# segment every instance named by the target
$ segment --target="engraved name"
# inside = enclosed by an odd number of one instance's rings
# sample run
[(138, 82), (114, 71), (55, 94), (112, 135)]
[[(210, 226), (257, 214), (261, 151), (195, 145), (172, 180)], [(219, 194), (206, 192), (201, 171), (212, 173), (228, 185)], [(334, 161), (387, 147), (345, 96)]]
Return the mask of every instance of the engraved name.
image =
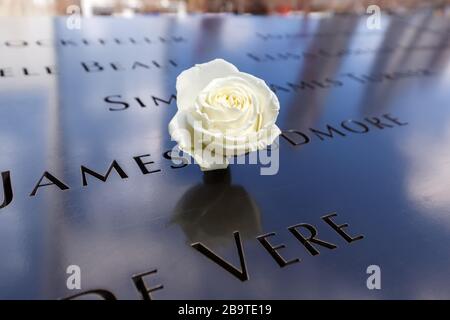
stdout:
[[(367, 117), (361, 120), (356, 120), (348, 119), (343, 121), (338, 125), (333, 125), (327, 124), (321, 128), (295, 129), (286, 129), (282, 130), (281, 138), (287, 142), (287, 145), (295, 148), (301, 146), (311, 143), (313, 141), (331, 141), (334, 139), (340, 139), (352, 134), (365, 134), (373, 130), (384, 130), (407, 125), (409, 124), (389, 114), (385, 114), (380, 117)], [(128, 174), (123, 165), (119, 164), (118, 160), (113, 160), (109, 164), (105, 163), (103, 170), (99, 172), (86, 165), (81, 165), (79, 169), (81, 176), (81, 187), (86, 189), (93, 179), (105, 183), (113, 172), (122, 179), (128, 179)], [(41, 192), (48, 191), (65, 191), (74, 188), (55, 174), (50, 171), (45, 171), (40, 176), (29, 194), (29, 197), (35, 197)], [(150, 153), (146, 153), (132, 157), (133, 168), (139, 170), (142, 175), (159, 174), (163, 171), (162, 167), (155, 162)], [(1, 171), (0, 193), (4, 195), (0, 199), (0, 210), (6, 208), (12, 203), (14, 196), (14, 191), (11, 170)], [(162, 153), (162, 158), (166, 160), (170, 169), (180, 169), (186, 167), (190, 162), (185, 154), (173, 156), (171, 149)], [(276, 145), (271, 147), (274, 148), (279, 147)]]
[[(338, 243), (333, 239), (325, 239), (319, 236), (319, 228), (330, 227), (345, 244), (349, 244), (364, 239), (364, 235), (356, 233), (355, 234), (348, 232), (349, 224), (338, 222), (337, 213), (333, 212), (321, 217), (323, 222), (322, 227), (309, 223), (303, 222), (287, 227), (286, 231), (304, 248), (308, 255), (313, 257), (317, 256), (324, 250), (334, 250), (338, 248)], [(233, 233), (236, 250), (236, 254), (239, 260), (239, 267), (237, 267), (222, 257), (204, 244), (199, 242), (193, 243), (190, 246), (197, 251), (212, 263), (211, 267), (217, 266), (234, 279), (244, 282), (250, 280), (250, 267), (245, 257), (245, 248), (241, 239), (239, 230)], [(276, 264), (281, 268), (300, 263), (303, 260), (297, 256), (295, 257), (286, 258), (282, 252), (287, 246), (281, 243), (274, 244), (277, 232), (270, 232), (255, 237), (261, 247)], [(143, 300), (153, 300), (152, 293), (165, 287), (161, 284), (149, 286), (146, 281), (147, 277), (157, 273), (158, 269), (151, 269), (151, 270), (131, 276), (136, 290)], [(111, 291), (100, 288), (87, 290), (65, 298), (65, 300), (70, 300), (85, 296), (96, 296), (101, 299), (108, 300), (117, 300), (116, 295)]]

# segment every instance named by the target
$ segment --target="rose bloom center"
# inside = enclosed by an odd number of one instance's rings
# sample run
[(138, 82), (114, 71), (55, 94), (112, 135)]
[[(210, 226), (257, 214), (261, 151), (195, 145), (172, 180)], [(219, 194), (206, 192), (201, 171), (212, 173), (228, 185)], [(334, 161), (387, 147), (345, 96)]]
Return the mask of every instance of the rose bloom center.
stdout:
[(230, 77), (228, 78), (221, 78), (213, 80), (199, 95), (196, 101), (196, 108), (198, 113), (203, 121), (202, 126), (209, 130), (220, 132), (226, 131), (231, 135), (241, 136), (248, 131), (260, 131), (262, 123), (262, 115), (259, 108), (259, 104), (251, 86), (243, 79), (236, 77)]
[(251, 105), (251, 98), (244, 92), (242, 88), (236, 87), (232, 88), (222, 88), (208, 95), (207, 101), (209, 105), (215, 106), (219, 106), (223, 108), (228, 108), (235, 109), (243, 111)]

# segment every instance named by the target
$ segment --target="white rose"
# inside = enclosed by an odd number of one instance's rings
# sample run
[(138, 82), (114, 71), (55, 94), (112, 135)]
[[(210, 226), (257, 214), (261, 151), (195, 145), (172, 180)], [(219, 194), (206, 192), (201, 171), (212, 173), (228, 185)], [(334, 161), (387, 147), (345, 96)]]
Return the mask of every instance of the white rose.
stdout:
[(240, 71), (233, 65), (222, 59), (217, 59), (203, 64), (198, 64), (193, 67), (182, 72), (177, 78), (176, 82), (178, 111), (169, 124), (169, 132), (173, 140), (177, 141), (180, 149), (193, 157), (203, 170), (210, 170), (226, 168), (229, 164), (227, 158), (266, 148), (281, 132), (275, 123), (279, 112), (279, 102), (277, 97), (269, 88), (264, 81), (249, 74)]

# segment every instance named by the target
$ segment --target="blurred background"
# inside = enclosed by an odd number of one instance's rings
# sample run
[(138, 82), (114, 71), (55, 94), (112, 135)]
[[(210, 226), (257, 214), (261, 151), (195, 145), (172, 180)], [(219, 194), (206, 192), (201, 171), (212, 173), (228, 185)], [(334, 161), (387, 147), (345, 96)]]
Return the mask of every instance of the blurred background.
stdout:
[(428, 1), (412, 0), (369, 0), (365, 1), (355, 0), (0, 0), (0, 16), (42, 16), (65, 15), (73, 13), (75, 7), (83, 16), (102, 15), (111, 15), (126, 16), (167, 13), (175, 14), (198, 13), (221, 13), (244, 14), (257, 14), (261, 15), (272, 14), (302, 14), (312, 12), (361, 13), (370, 5), (378, 5), (384, 12), (398, 14), (405, 13), (426, 8), (431, 9), (448, 16), (450, 0), (432, 0)]

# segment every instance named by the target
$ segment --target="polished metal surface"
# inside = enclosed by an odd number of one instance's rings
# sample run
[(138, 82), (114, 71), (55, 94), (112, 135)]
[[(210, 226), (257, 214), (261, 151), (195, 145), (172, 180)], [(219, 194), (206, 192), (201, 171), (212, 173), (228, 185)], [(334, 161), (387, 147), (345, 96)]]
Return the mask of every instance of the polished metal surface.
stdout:
[[(144, 278), (148, 288), (161, 284), (165, 287), (150, 294), (153, 299), (258, 298), (290, 299), (295, 298), (450, 298), (450, 72), (449, 19), (424, 13), (409, 16), (383, 17), (380, 29), (368, 30), (365, 16), (297, 17), (245, 17), (219, 16), (116, 18), (83, 19), (80, 31), (66, 28), (66, 19), (0, 19), (0, 172), (8, 172), (14, 199), (0, 210), (0, 298), (59, 299), (94, 289), (106, 289), (120, 299), (141, 299), (131, 276), (157, 269), (155, 273)], [(224, 58), (243, 70), (267, 81), (282, 103), (277, 125), (286, 133), (280, 140), (279, 174), (260, 176), (259, 165), (233, 165), (225, 172), (204, 175), (195, 164), (177, 168), (163, 155), (174, 146), (166, 129), (177, 108), (174, 100), (176, 76), (184, 69), (215, 58)], [(190, 245), (199, 242), (240, 270), (240, 261), (233, 232), (239, 231), (249, 279), (243, 281)], [(306, 222), (317, 228), (319, 238), (337, 245), (335, 249), (314, 245), (321, 253), (313, 256), (287, 227)], [(87, 185), (83, 185), (81, 165), (104, 174), (115, 159), (128, 178), (112, 172), (105, 183), (88, 174)], [(301, 259), (282, 268), (256, 237), (274, 232), (267, 240), (274, 246), (283, 243), (286, 247), (277, 251), (286, 260)], [(348, 223), (347, 234), (365, 237), (349, 243), (320, 217), (336, 212), (335, 223)], [(69, 290), (66, 285), (70, 264), (81, 268), (81, 290)], [(369, 265), (379, 265), (381, 272), (381, 290), (368, 290)], [(42, 186), (29, 196), (46, 170), (63, 183), (66, 191), (55, 185)], [(332, 137), (315, 134), (311, 129), (326, 132), (327, 124), (337, 130)], [(149, 155), (140, 158), (152, 173), (143, 174), (134, 157)], [(7, 193), (0, 180), (0, 204)]]

